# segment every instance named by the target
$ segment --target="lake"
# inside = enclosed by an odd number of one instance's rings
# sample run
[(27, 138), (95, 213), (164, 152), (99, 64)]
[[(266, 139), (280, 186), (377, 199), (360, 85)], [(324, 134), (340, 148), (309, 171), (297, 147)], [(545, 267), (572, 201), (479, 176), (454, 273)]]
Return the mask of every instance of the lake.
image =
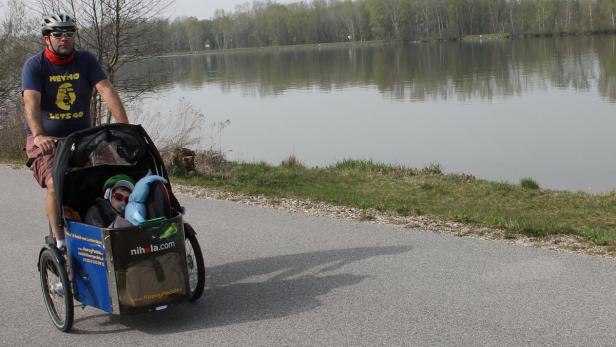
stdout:
[(264, 161), (275, 165), (292, 155), (307, 166), (327, 166), (346, 158), (371, 159), (377, 162), (417, 167), (439, 163), (446, 173), (464, 173), (491, 180), (518, 183), (522, 177), (531, 177), (544, 188), (595, 193), (616, 189), (616, 164), (613, 152), (616, 147), (616, 35), (472, 42), (421, 43), (404, 45), (382, 44), (359, 47), (327, 47), (278, 50), (264, 49), (236, 53), (154, 58), (125, 69), (125, 81), (144, 80), (155, 87), (138, 111), (143, 116), (159, 113), (166, 130), (178, 128), (178, 110), (182, 101), (206, 116), (199, 132), (199, 146), (224, 150), (228, 159), (240, 161)]

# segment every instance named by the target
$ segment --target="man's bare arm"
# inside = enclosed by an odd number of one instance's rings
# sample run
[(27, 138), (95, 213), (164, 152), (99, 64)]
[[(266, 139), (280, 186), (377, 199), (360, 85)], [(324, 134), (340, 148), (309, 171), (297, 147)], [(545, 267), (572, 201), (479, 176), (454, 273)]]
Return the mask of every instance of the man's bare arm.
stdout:
[(95, 86), (97, 90), (102, 96), (109, 110), (115, 119), (116, 123), (129, 123), (127, 115), (124, 107), (117, 92), (116, 91), (109, 81), (110, 80), (105, 79), (97, 83)]
[(24, 112), (26, 120), (34, 138), (34, 145), (42, 150), (44, 155), (53, 152), (53, 138), (44, 134), (43, 130), (40, 106), (41, 102), (41, 93), (34, 90), (26, 90), (23, 92)]
[(33, 135), (42, 134), (43, 131), (40, 107), (41, 99), (41, 93), (37, 91), (33, 90), (25, 90), (23, 93), (24, 111), (26, 120), (31, 131)]

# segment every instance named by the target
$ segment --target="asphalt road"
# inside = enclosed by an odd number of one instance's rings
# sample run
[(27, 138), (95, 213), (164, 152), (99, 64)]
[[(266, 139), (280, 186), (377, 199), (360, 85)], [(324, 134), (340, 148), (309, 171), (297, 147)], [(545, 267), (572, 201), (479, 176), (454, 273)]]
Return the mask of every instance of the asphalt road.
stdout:
[(112, 316), (92, 308), (77, 308), (73, 334), (60, 333), (51, 324), (43, 303), (36, 266), (37, 256), (47, 229), (42, 207), (43, 194), (27, 171), (17, 171), (0, 165), (0, 229), (4, 236), (0, 244), (1, 275), (0, 284), (0, 346), (92, 345), (103, 346), (276, 346), (280, 345), (325, 346), (510, 346), (532, 345), (553, 346), (607, 346), (616, 344), (616, 260), (535, 249), (495, 242), (303, 215), (227, 202), (180, 197), (188, 212), (186, 219), (196, 228), (205, 256), (209, 286), (203, 299), (195, 304), (186, 304), (160, 312), (128, 316)]

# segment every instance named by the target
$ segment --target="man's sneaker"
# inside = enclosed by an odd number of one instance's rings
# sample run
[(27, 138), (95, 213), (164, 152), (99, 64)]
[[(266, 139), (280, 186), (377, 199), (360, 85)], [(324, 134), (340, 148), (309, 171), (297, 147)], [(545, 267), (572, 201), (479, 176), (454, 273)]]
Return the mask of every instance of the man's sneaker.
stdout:
[(56, 241), (56, 246), (59, 250), (64, 249), (65, 252), (66, 248), (66, 241), (64, 240), (58, 240), (60, 241)]

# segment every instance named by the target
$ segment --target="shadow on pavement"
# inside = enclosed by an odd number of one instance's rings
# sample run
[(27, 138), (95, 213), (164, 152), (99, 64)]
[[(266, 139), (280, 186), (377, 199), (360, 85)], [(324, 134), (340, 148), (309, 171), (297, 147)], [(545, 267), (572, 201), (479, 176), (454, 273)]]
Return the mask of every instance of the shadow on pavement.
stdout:
[[(356, 248), (307, 253), (249, 260), (226, 264), (206, 269), (208, 273), (208, 287), (203, 297), (196, 303), (187, 303), (165, 311), (126, 316), (110, 316), (104, 321), (98, 315), (77, 320), (74, 329), (75, 334), (97, 334), (97, 327), (101, 328), (100, 335), (110, 331), (105, 329), (105, 325), (116, 327), (112, 331), (138, 330), (150, 334), (164, 334), (188, 331), (275, 318), (280, 318), (314, 309), (322, 305), (318, 297), (338, 288), (357, 284), (372, 275), (341, 273), (332, 273), (346, 265), (373, 257), (403, 253), (412, 250), (410, 246)], [(99, 324), (87, 324), (90, 319), (99, 320)], [(87, 331), (80, 329), (81, 322), (88, 326)]]

